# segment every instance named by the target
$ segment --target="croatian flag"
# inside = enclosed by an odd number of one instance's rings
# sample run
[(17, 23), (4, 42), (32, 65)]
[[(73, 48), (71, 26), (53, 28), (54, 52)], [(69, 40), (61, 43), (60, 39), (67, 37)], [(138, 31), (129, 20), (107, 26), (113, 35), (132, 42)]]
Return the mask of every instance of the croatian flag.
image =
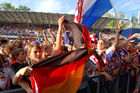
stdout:
[(91, 28), (89, 27), (93, 25), (91, 24), (94, 24), (98, 19), (112, 8), (112, 6), (110, 0), (77, 0), (77, 4), (75, 16), (74, 20), (75, 22), (85, 24), (88, 29)]

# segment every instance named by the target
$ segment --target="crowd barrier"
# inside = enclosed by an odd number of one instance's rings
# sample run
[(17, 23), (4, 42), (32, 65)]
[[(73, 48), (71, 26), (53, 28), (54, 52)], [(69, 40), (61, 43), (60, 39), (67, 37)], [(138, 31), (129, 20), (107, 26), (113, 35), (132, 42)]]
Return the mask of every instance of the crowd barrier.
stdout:
[(20, 88), (16, 89), (13, 89), (4, 91), (0, 91), (0, 93), (26, 93), (26, 91), (24, 89)]
[[(119, 89), (120, 85), (119, 83), (122, 83), (122, 82), (120, 82), (120, 77), (122, 76), (118, 75), (115, 80), (111, 82), (107, 81), (105, 81), (105, 77), (102, 75), (96, 75), (94, 76), (90, 76), (89, 79), (88, 83), (89, 83), (88, 87), (90, 87), (87, 89), (91, 89), (86, 91), (91, 91), (88, 93), (121, 93), (123, 92), (119, 92), (120, 88)], [(130, 72), (129, 72), (123, 76), (125, 77), (123, 82), (125, 83), (122, 85), (124, 85), (123, 90), (124, 90), (123, 93), (129, 93), (133, 93), (134, 90), (136, 85), (136, 76), (132, 77)], [(93, 79), (97, 79), (95, 83)], [(96, 86), (96, 90), (94, 87), (92, 86)], [(107, 85), (109, 86), (106, 86)]]
[[(105, 81), (105, 77), (103, 75), (97, 74), (99, 75), (89, 76), (88, 84), (89, 82), (88, 87), (87, 89), (88, 93), (119, 93), (119, 87), (120, 75), (118, 75), (116, 79), (112, 82), (111, 82)], [(136, 78), (135, 77), (131, 77), (130, 72), (129, 72), (124, 76), (128, 78), (123, 79), (127, 81), (126, 82), (124, 85), (124, 90), (126, 90), (122, 93), (133, 93), (133, 91), (135, 87), (136, 82), (135, 82), (136, 80), (132, 78)], [(18, 89), (13, 89), (4, 91), (0, 91), (0, 93), (26, 93), (24, 89), (20, 88)], [(95, 81), (95, 83), (93, 79), (97, 80)], [(104, 83), (106, 82), (106, 84)], [(133, 83), (135, 84), (132, 84)]]

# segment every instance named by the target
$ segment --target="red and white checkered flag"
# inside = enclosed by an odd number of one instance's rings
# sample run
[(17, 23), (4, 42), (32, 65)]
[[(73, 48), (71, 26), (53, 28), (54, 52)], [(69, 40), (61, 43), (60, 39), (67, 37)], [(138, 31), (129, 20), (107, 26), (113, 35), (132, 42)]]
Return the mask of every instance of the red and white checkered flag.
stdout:
[(83, 15), (82, 17), (82, 13), (83, 1), (85, 0), (77, 0), (77, 5), (74, 19), (74, 22), (78, 23), (82, 23)]

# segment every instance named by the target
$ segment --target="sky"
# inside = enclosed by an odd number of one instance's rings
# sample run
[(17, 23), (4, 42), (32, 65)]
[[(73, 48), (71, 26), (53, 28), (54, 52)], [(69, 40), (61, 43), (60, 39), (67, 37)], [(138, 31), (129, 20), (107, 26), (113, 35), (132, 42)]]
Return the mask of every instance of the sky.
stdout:
[[(12, 4), (13, 6), (18, 7), (20, 5), (24, 5), (30, 8), (32, 10), (30, 11), (40, 12), (44, 12), (48, 13), (46, 12), (57, 13), (61, 13), (74, 14), (75, 12), (77, 0), (0, 0), (0, 3), (7, 2)], [(127, 19), (130, 19), (133, 13), (137, 18), (138, 14), (138, 11), (140, 11), (140, 0), (112, 0), (115, 8), (117, 12), (120, 11), (122, 11), (125, 15)], [(114, 13), (113, 9), (112, 11), (111, 9), (110, 13)]]

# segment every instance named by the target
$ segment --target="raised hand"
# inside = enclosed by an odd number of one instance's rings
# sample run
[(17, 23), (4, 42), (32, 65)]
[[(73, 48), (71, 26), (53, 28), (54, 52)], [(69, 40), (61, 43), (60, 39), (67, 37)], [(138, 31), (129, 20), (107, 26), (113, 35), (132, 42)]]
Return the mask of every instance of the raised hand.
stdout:
[(58, 25), (61, 26), (62, 26), (62, 24), (65, 18), (64, 16), (63, 16), (59, 18), (58, 21)]
[(46, 35), (46, 31), (47, 30), (43, 29), (43, 34)]
[(116, 30), (114, 31), (120, 32), (121, 30), (120, 24), (117, 24)]

